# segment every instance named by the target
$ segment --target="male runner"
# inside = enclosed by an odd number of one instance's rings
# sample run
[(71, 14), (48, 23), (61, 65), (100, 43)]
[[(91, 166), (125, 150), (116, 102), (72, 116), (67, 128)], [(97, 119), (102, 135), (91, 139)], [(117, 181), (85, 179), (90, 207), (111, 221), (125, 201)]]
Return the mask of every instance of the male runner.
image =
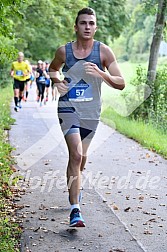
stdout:
[(15, 105), (14, 109), (17, 113), (19, 110), (20, 107), (21, 109), (21, 101), (23, 96), (25, 83), (26, 83), (27, 77), (28, 76), (30, 72), (30, 68), (28, 64), (24, 61), (24, 54), (21, 52), (19, 52), (17, 61), (13, 62), (12, 65), (10, 74), (14, 79), (14, 83), (13, 87), (14, 91), (14, 99)]
[[(81, 172), (83, 171), (86, 160), (86, 156), (87, 150), (94, 135), (99, 122), (101, 107), (101, 85), (103, 81), (107, 83), (111, 87), (122, 90), (126, 85), (122, 76), (116, 60), (114, 54), (108, 46), (93, 39), (97, 29), (96, 20), (96, 15), (93, 9), (89, 8), (84, 8), (78, 12), (75, 23), (76, 40), (58, 48), (55, 54), (55, 57), (51, 63), (50, 68), (50, 75), (60, 94), (58, 106), (58, 115), (62, 131), (63, 131), (69, 152), (69, 159), (67, 169), (67, 180), (69, 192), (69, 198), (71, 206), (70, 223), (70, 227), (84, 227), (85, 225), (84, 219), (82, 218), (79, 203)], [(65, 78), (62, 82), (59, 78), (59, 70), (64, 63), (63, 72)], [(105, 73), (105, 69), (109, 70)]]

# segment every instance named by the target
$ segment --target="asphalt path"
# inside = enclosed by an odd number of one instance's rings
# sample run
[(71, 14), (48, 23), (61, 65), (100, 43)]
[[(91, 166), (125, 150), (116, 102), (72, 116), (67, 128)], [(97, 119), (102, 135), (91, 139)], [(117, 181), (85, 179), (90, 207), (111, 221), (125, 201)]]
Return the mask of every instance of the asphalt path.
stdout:
[(30, 90), (28, 101), (23, 103), (22, 109), (18, 112), (14, 112), (14, 104), (11, 105), (12, 117), (16, 119), (15, 123), (10, 131), (9, 136), (11, 145), (15, 147), (13, 154), (17, 162), (17, 171), (11, 179), (11, 182), (18, 174), (20, 178), (19, 184), (20, 192), (15, 200), (22, 207), (18, 212), (18, 217), (23, 228), (23, 232), (21, 238), (21, 252), (31, 252), (95, 251), (110, 252), (114, 251), (139, 252), (143, 251), (154, 252), (167, 252), (167, 161), (155, 153), (147, 150), (134, 141), (125, 137), (112, 128), (100, 123), (96, 134), (89, 150), (88, 159), (83, 176), (82, 183), (83, 186), (81, 206), (82, 214), (86, 223), (86, 227), (75, 229), (69, 228), (69, 220), (70, 206), (68, 200), (68, 195), (65, 176), (68, 157), (67, 149), (57, 118), (57, 101), (51, 101), (51, 97), (47, 104), (41, 107), (36, 101), (35, 84)]

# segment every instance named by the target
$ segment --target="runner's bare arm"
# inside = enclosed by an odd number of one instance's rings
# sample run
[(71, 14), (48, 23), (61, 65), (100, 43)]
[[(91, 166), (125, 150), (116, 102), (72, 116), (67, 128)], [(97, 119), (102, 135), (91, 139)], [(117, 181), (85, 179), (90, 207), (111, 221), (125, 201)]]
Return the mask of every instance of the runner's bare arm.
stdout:
[(49, 79), (50, 78), (49, 74), (45, 71), (43, 71), (43, 76), (44, 74), (45, 78)]
[(60, 76), (59, 71), (61, 67), (65, 61), (65, 46), (62, 46), (58, 48), (55, 54), (55, 56), (51, 63), (49, 67), (49, 73), (51, 80), (52, 78), (53, 83), (57, 83), (61, 82), (60, 80)]
[(13, 77), (14, 73), (14, 71), (12, 69), (10, 72), (10, 76)]
[(58, 48), (55, 54), (55, 56), (53, 60), (50, 65), (49, 70), (49, 74), (52, 81), (53, 85), (55, 84), (60, 94), (65, 94), (68, 90), (68, 88), (66, 84), (67, 82), (63, 80), (63, 81), (60, 80), (60, 76), (59, 71), (62, 66), (65, 62), (65, 46), (61, 46), (63, 47)]
[(13, 77), (14, 73), (14, 71), (13, 64), (12, 64), (10, 72), (10, 76)]
[(124, 89), (125, 85), (125, 83), (124, 79), (122, 75), (119, 67), (114, 54), (111, 49), (107, 46), (103, 44), (102, 43), (100, 48), (101, 52), (100, 54), (101, 56), (101, 60), (102, 64), (108, 71), (109, 72), (105, 72), (99, 69), (96, 64), (90, 62), (86, 63), (85, 64), (86, 69), (86, 73), (98, 76), (102, 78), (108, 85), (116, 89), (120, 89), (120, 90)]

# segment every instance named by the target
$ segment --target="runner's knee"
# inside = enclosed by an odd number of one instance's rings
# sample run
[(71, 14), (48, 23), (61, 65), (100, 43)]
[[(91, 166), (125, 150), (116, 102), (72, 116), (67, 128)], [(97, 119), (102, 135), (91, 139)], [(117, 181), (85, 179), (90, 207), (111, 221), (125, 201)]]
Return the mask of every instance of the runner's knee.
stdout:
[(82, 161), (82, 156), (80, 154), (80, 152), (79, 154), (76, 150), (75, 152), (71, 152), (69, 158), (70, 162), (75, 165), (80, 165)]

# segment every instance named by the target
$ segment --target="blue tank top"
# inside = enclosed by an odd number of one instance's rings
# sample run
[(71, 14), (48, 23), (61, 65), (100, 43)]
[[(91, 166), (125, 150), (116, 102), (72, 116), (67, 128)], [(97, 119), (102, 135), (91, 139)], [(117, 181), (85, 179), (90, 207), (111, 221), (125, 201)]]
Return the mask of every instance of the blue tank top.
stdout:
[(59, 113), (70, 112), (76, 112), (81, 119), (99, 120), (101, 108), (101, 87), (102, 79), (100, 78), (88, 75), (85, 73), (84, 64), (86, 62), (91, 62), (95, 64), (102, 70), (104, 69), (101, 64), (100, 55), (100, 42), (95, 40), (91, 53), (85, 58), (79, 59), (74, 56), (72, 46), (72, 42), (67, 43), (65, 46), (66, 55), (66, 59), (65, 64), (62, 71), (68, 83), (69, 91), (63, 96), (59, 97), (58, 110)]
[(72, 48), (72, 42), (70, 42), (65, 45), (66, 57), (66, 61), (64, 66), (62, 70), (63, 72), (67, 72), (72, 66), (80, 60), (86, 60), (84, 61), (95, 63), (102, 71), (103, 69), (103, 68), (101, 64), (100, 55), (100, 42), (98, 41), (94, 41), (93, 49), (92, 49), (91, 53), (87, 57), (83, 59), (79, 59), (74, 56)]

